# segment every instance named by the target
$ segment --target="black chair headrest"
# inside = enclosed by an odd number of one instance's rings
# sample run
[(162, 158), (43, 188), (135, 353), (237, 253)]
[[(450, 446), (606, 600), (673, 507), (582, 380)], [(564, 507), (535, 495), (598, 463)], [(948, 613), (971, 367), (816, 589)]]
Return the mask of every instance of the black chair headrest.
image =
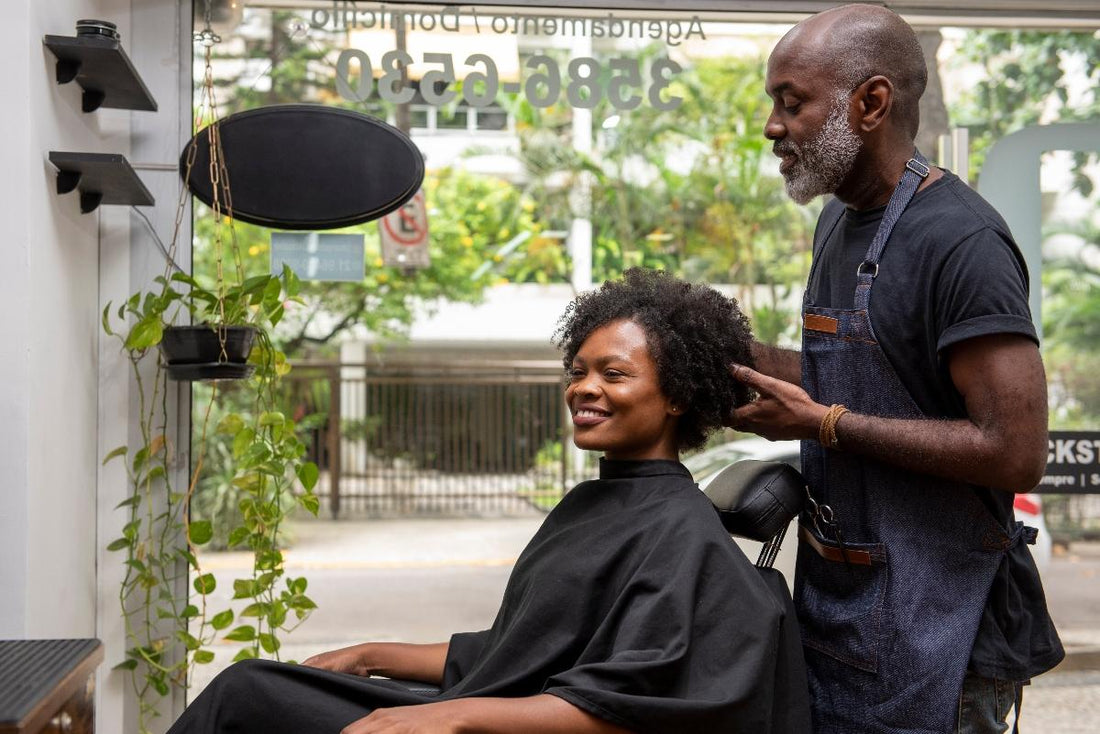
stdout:
[(719, 472), (705, 488), (705, 493), (717, 510), (723, 525), (732, 535), (766, 543), (787, 527), (793, 518), (801, 512), (807, 497), (806, 482), (799, 472), (787, 464), (773, 461), (742, 460), (731, 464)]

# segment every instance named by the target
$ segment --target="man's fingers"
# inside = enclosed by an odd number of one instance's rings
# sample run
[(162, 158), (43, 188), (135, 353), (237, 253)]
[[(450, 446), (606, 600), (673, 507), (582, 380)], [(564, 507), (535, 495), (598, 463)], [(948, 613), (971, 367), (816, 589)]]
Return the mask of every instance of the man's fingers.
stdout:
[(732, 363), (729, 367), (730, 374), (739, 381), (753, 388), (758, 392), (768, 394), (773, 394), (771, 387), (776, 380), (743, 365)]

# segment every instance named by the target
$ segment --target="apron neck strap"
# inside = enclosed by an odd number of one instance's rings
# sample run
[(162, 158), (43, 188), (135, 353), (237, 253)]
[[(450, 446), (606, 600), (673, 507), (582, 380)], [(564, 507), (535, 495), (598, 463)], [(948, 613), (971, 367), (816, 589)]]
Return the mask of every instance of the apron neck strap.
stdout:
[(855, 298), (855, 306), (857, 310), (866, 310), (869, 306), (871, 286), (878, 273), (880, 259), (892, 230), (923, 181), (931, 173), (926, 159), (918, 150), (914, 150), (914, 156), (906, 162), (904, 171), (888, 202), (878, 229), (861, 264), (857, 267), (857, 282)]

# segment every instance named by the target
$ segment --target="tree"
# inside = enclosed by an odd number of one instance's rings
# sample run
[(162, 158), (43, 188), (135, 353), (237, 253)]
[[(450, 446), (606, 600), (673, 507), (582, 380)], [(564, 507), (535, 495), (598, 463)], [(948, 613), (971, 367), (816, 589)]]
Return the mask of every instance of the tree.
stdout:
[[(950, 107), (952, 124), (969, 128), (971, 145), (970, 160), (972, 177), (976, 177), (992, 144), (1008, 134), (1034, 124), (1100, 119), (1100, 97), (1096, 93), (1100, 80), (1100, 34), (1074, 31), (994, 30), (971, 30), (961, 44), (957, 66), (976, 65), (982, 69), (984, 75)], [(1085, 154), (1078, 154), (1075, 186), (1085, 197), (1091, 193), (1094, 183), (1084, 171)]]

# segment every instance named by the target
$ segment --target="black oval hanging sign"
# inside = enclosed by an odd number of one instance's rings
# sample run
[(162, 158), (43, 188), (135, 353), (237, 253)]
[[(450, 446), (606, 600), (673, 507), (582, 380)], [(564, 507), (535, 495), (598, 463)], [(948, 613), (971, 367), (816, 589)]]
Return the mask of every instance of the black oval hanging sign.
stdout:
[[(419, 190), (424, 176), (424, 158), (413, 142), (398, 129), (368, 115), (340, 108), (298, 104), (263, 107), (234, 114), (220, 120), (220, 139), (227, 171), (233, 219), (273, 228), (297, 230), (318, 230), (344, 227), (377, 219), (399, 208)], [(205, 129), (195, 135), (196, 155), (186, 185), (198, 199), (212, 206), (208, 135)], [(188, 143), (181, 156), (181, 175), (187, 180)]]

